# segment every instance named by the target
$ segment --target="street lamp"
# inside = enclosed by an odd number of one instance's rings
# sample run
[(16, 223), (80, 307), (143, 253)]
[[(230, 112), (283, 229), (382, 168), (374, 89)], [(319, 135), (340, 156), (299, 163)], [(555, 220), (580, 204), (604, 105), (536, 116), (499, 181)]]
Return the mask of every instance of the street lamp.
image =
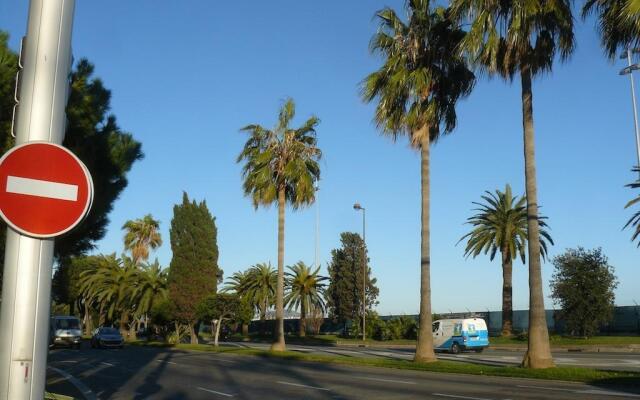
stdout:
[(362, 304), (363, 302), (362, 309), (363, 313), (362, 318), (362, 339), (364, 343), (366, 339), (366, 280), (367, 270), (366, 253), (365, 224), (365, 216), (366, 212), (365, 208), (356, 202), (353, 206), (354, 210), (358, 211), (362, 211), (363, 221), (362, 231), (363, 247), (362, 253), (363, 263), (363, 293), (362, 295), (363, 299)]
[(632, 53), (636, 53), (640, 52), (640, 49), (632, 49), (628, 47), (625, 53), (622, 54), (620, 58), (625, 59), (626, 58), (628, 62), (628, 66), (622, 69), (619, 73), (621, 75), (629, 75), (630, 77), (632, 97), (633, 112), (635, 135), (636, 143), (636, 147), (638, 166), (640, 166), (640, 130), (638, 126), (637, 107), (633, 74), (633, 71), (640, 69), (640, 66), (637, 64), (632, 64)]

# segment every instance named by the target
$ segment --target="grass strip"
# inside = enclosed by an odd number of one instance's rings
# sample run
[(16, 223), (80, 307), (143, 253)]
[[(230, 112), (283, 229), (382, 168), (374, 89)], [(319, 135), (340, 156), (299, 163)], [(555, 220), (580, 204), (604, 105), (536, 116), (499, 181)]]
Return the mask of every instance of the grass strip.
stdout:
[(174, 345), (158, 342), (133, 342), (132, 345), (168, 348), (191, 351), (215, 352), (228, 354), (249, 355), (267, 358), (348, 365), (379, 367), (432, 372), (523, 378), (579, 382), (600, 385), (618, 385), (640, 387), (640, 373), (616, 371), (608, 371), (576, 367), (559, 367), (544, 369), (530, 369), (513, 366), (489, 366), (452, 361), (439, 361), (432, 363), (421, 363), (405, 360), (397, 360), (377, 358), (364, 358), (318, 355), (288, 351), (284, 352), (273, 352), (256, 349), (223, 347), (216, 349), (213, 345), (197, 344), (182, 344)]

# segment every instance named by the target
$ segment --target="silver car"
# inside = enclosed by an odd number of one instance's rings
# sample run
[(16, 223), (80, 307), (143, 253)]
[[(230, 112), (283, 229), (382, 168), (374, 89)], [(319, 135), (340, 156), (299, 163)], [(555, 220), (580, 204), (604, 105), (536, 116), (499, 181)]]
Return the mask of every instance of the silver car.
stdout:
[(102, 327), (95, 330), (91, 339), (91, 348), (122, 348), (124, 343), (124, 339), (118, 329), (111, 327)]

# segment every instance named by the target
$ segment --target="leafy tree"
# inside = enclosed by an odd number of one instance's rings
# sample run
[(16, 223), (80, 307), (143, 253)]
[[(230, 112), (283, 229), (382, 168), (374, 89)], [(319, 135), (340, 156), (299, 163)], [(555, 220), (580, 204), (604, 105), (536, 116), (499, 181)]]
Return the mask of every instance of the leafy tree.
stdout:
[[(109, 114), (111, 92), (103, 86), (101, 79), (93, 77), (94, 66), (85, 59), (80, 59), (71, 72), (71, 89), (66, 111), (67, 117), (67, 127), (63, 145), (68, 148), (84, 162), (92, 175), (95, 195), (90, 213), (80, 225), (60, 238), (56, 238), (55, 255), (63, 269), (70, 265), (65, 259), (74, 256), (81, 255), (94, 248), (96, 242), (104, 237), (109, 220), (107, 215), (112, 211), (113, 204), (128, 184), (127, 174), (135, 162), (143, 158), (141, 144), (133, 139), (132, 135), (121, 130), (114, 115)], [(18, 69), (17, 56), (7, 45), (8, 35), (4, 32), (0, 32), (0, 151), (4, 152), (13, 146), (14, 142), (10, 132), (14, 101), (15, 77)], [(0, 221), (0, 264), (3, 264), (6, 229), (6, 225)]]
[[(525, 250), (527, 239), (527, 213), (525, 205), (526, 199), (522, 197), (513, 196), (510, 185), (506, 184), (505, 193), (497, 190), (495, 194), (487, 191), (482, 197), (485, 203), (472, 202), (480, 208), (474, 209), (477, 213), (467, 219), (467, 223), (473, 226), (473, 230), (462, 237), (460, 241), (468, 239), (464, 255), (475, 257), (481, 253), (489, 253), (491, 262), (499, 250), (501, 254), (503, 275), (502, 306), (502, 336), (508, 336), (512, 334), (513, 313), (512, 304), (512, 261), (519, 257), (525, 264)], [(544, 222), (545, 217), (539, 217), (541, 256), (545, 259), (547, 252), (547, 242), (553, 245), (553, 240), (544, 228), (548, 225)]]
[(132, 220), (128, 220), (122, 227), (126, 232), (124, 239), (124, 245), (125, 249), (130, 251), (134, 262), (144, 261), (148, 260), (149, 254), (149, 249), (155, 249), (162, 245), (161, 235), (159, 231), (159, 221), (153, 219), (152, 215), (149, 214), (140, 219)]
[(369, 309), (376, 304), (379, 291), (376, 285), (377, 280), (371, 277), (371, 269), (368, 263), (367, 250), (363, 248), (364, 244), (362, 239), (357, 233), (343, 232), (341, 236), (341, 248), (332, 250), (332, 259), (328, 267), (329, 285), (326, 291), (327, 305), (331, 317), (343, 323), (350, 321), (359, 321), (362, 317), (363, 269), (363, 254), (366, 258), (366, 308)]
[(195, 328), (197, 321), (196, 307), (207, 296), (216, 293), (219, 268), (218, 261), (217, 230), (214, 219), (208, 209), (205, 201), (198, 203), (189, 200), (187, 193), (183, 193), (182, 203), (174, 206), (170, 232), (171, 249), (173, 254), (168, 274), (169, 290), (169, 298), (175, 308), (175, 317), (180, 322), (190, 326), (191, 343), (197, 344), (198, 340)]
[(286, 272), (286, 286), (288, 290), (284, 300), (290, 310), (300, 308), (299, 333), (300, 338), (306, 336), (306, 317), (311, 314), (314, 309), (319, 308), (324, 312), (325, 308), (324, 293), (326, 283), (322, 283), (329, 278), (319, 275), (319, 266), (314, 270), (310, 269), (304, 262), (300, 261), (294, 265), (287, 268), (292, 272)]
[(321, 150), (317, 147), (316, 128), (320, 120), (313, 115), (298, 129), (289, 126), (295, 115), (295, 102), (289, 98), (281, 108), (276, 126), (272, 131), (257, 124), (248, 125), (240, 130), (251, 134), (236, 161), (243, 162), (244, 195), (251, 197), (255, 208), (261, 205), (267, 207), (274, 203), (278, 203), (278, 275), (276, 295), (276, 340), (270, 348), (275, 351), (285, 351), (284, 326), (284, 231), (286, 202), (295, 209), (315, 202), (315, 182), (321, 177), (318, 162), (321, 157)]
[(614, 290), (618, 283), (612, 266), (608, 264), (608, 260), (600, 248), (593, 250), (586, 250), (580, 247), (576, 249), (569, 249), (563, 254), (553, 259), (555, 271), (551, 281), (552, 297), (555, 303), (561, 306), (561, 317), (566, 321), (567, 327), (571, 334), (586, 337), (594, 335), (602, 324), (609, 322), (613, 317), (613, 313), (615, 302)]
[(225, 320), (230, 320), (236, 318), (240, 311), (241, 307), (241, 303), (240, 299), (237, 295), (226, 293), (220, 293), (206, 297), (198, 306), (197, 311), (200, 319), (212, 322), (212, 327), (215, 320), (215, 327), (214, 346), (218, 347), (218, 341), (220, 328)]
[(532, 78), (543, 72), (551, 71), (556, 54), (559, 53), (561, 60), (567, 60), (574, 48), (573, 20), (570, 0), (529, 0), (496, 2), (489, 0), (453, 0), (451, 5), (454, 15), (469, 22), (468, 32), (461, 44), (462, 48), (469, 54), (478, 67), (492, 75), (496, 74), (511, 82), (516, 74), (520, 75), (522, 98), (525, 172), (525, 183), (527, 204), (530, 306), (529, 315), (529, 334), (528, 349), (523, 360), (523, 365), (532, 368), (545, 368), (553, 366), (545, 315), (542, 285), (541, 258), (538, 210), (532, 92)]
[(640, 2), (636, 0), (587, 0), (584, 4), (582, 10), (582, 17), (585, 18), (591, 14), (596, 14), (598, 27), (601, 37), (601, 43), (607, 55), (611, 60), (615, 59), (618, 51), (623, 49), (637, 47), (640, 43)]
[[(629, 220), (626, 224), (624, 228), (629, 227), (636, 228), (632, 236), (632, 241), (638, 239), (640, 236), (640, 211), (637, 211)], [(624, 207), (628, 208), (636, 204), (640, 204), (640, 195), (632, 200)], [(640, 189), (640, 180), (635, 182), (628, 185), (627, 186), (633, 189)], [(640, 172), (640, 166), (633, 169), (634, 172)], [(638, 247), (640, 247), (640, 241), (638, 241)]]
[(430, 216), (429, 212), (430, 192), (429, 174), (430, 164), (430, 146), (444, 133), (452, 132), (456, 124), (455, 105), (459, 99), (469, 94), (475, 82), (475, 76), (467, 67), (465, 58), (456, 50), (465, 34), (451, 22), (448, 11), (440, 7), (434, 7), (430, 0), (410, 0), (405, 3), (408, 19), (406, 23), (389, 7), (376, 13), (381, 26), (371, 41), (372, 52), (382, 55), (384, 62), (381, 68), (365, 78), (362, 89), (363, 99), (368, 102), (378, 99), (375, 115), (375, 120), (380, 130), (394, 138), (407, 134), (413, 147), (421, 151), (421, 261), (420, 326), (428, 328), (420, 330), (416, 349), (415, 360), (425, 362), (436, 361), (431, 330), (430, 239)]

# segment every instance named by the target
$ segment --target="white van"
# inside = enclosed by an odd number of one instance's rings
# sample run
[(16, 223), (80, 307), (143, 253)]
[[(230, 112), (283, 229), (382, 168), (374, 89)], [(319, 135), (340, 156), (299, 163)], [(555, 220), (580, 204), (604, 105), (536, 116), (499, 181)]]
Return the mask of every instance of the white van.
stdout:
[(435, 351), (447, 351), (456, 354), (463, 350), (472, 350), (478, 352), (482, 352), (489, 344), (487, 327), (485, 321), (480, 318), (469, 318), (467, 319), (444, 319), (433, 322), (432, 331), (433, 335), (434, 347)]
[(82, 329), (80, 320), (76, 317), (72, 316), (52, 316), (50, 322), (50, 346), (56, 347), (54, 346), (64, 345), (79, 348), (81, 343)]

